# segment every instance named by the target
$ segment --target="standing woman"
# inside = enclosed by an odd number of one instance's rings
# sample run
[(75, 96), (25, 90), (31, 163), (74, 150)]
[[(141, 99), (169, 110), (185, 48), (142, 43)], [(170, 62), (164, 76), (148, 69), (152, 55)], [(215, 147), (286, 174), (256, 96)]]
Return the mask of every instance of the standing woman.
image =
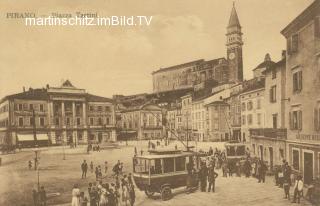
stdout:
[(80, 194), (80, 190), (78, 186), (78, 184), (75, 184), (72, 191), (72, 202), (71, 206), (80, 206), (80, 199), (79, 201)]
[(100, 192), (100, 198), (99, 205), (102, 206), (106, 206), (107, 204), (107, 188), (106, 184), (103, 184)]
[(129, 193), (127, 184), (128, 184), (127, 182), (123, 181), (122, 188), (122, 201), (124, 206), (128, 206), (129, 197)]
[(129, 196), (130, 206), (133, 206), (135, 202), (136, 195), (135, 194), (134, 185), (131, 183), (128, 184), (128, 188)]

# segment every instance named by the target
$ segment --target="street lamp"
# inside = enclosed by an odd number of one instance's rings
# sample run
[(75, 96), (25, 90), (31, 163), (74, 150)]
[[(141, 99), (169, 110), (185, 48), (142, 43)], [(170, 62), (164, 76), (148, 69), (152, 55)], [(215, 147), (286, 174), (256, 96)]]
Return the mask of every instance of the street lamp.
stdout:
[(40, 181), (39, 168), (40, 150), (38, 149), (36, 149), (34, 150), (35, 154), (35, 168), (37, 171), (37, 180), (38, 192), (40, 189)]
[(65, 146), (64, 139), (62, 139), (62, 143), (63, 153), (63, 160), (66, 160), (65, 151)]

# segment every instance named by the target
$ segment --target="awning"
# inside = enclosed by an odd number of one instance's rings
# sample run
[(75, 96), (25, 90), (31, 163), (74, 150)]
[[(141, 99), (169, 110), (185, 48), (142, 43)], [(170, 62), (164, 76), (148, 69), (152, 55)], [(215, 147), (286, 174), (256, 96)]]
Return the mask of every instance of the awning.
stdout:
[[(19, 141), (34, 141), (34, 135), (32, 134), (17, 134), (18, 140)], [(48, 138), (47, 134), (38, 134), (36, 135), (37, 139), (38, 140), (48, 140)]]

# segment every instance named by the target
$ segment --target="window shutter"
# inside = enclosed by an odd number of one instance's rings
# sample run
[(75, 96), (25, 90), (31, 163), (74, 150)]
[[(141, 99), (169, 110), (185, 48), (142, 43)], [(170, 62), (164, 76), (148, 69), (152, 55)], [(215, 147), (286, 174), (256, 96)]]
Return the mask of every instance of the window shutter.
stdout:
[(302, 130), (302, 111), (298, 111), (298, 129), (301, 130)]
[(298, 87), (298, 77), (297, 79), (298, 74), (296, 73), (294, 73), (293, 76), (293, 92), (297, 91)]
[(292, 112), (289, 112), (289, 127), (292, 131), (293, 127), (292, 114)]
[(270, 102), (272, 102), (272, 87), (269, 91), (270, 96), (269, 94), (270, 98), (269, 96), (270, 99)]
[(290, 56), (291, 52), (291, 37), (288, 37), (287, 40), (287, 52)]
[(316, 17), (314, 21), (314, 31), (315, 37), (320, 38), (320, 17)]
[(318, 120), (319, 116), (319, 112), (318, 108), (315, 108), (314, 111), (314, 128), (317, 132), (319, 129), (319, 118)]
[(298, 72), (299, 84), (299, 91), (303, 90), (302, 89), (302, 82), (303, 84), (302, 79), (302, 71), (300, 71)]

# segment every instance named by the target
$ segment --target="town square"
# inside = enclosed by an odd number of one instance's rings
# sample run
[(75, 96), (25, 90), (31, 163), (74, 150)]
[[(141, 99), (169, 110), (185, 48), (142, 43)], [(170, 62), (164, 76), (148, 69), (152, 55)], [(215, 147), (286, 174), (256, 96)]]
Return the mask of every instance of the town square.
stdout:
[[(0, 43), (3, 47), (0, 57), (0, 206), (137, 206), (162, 205), (174, 206), (222, 205), (256, 206), (263, 205), (320, 205), (320, 0), (274, 0), (264, 1), (241, 0), (231, 1), (205, 0), (201, 3), (189, 0), (182, 3), (176, 0), (160, 2), (156, 0), (122, 1), (105, 0), (70, 2), (59, 0), (45, 3), (35, 0), (14, 4), (8, 0), (2, 0), (0, 12), (6, 14), (0, 18)], [(47, 25), (27, 24), (50, 18), (54, 24)], [(85, 25), (82, 20), (89, 18), (94, 22), (105, 22), (105, 24)], [(120, 19), (120, 24), (111, 24), (112, 19)], [(134, 23), (134, 19), (140, 19), (140, 24)]]

